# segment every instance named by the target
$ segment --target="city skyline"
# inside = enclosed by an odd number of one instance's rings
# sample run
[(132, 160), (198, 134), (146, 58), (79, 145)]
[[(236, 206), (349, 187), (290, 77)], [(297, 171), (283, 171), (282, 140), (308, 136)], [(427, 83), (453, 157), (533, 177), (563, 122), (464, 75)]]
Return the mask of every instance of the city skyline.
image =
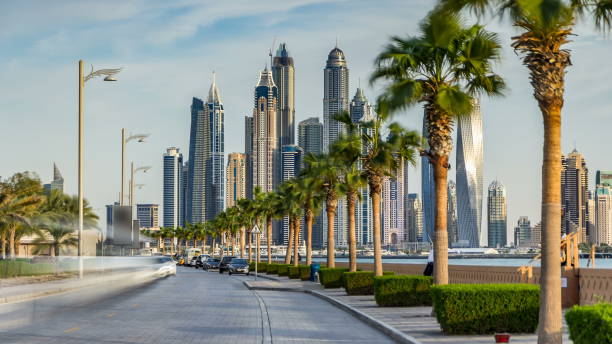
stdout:
[[(161, 36), (162, 45), (151, 43), (152, 36), (133, 47), (128, 43), (136, 37), (114, 37), (112, 25), (105, 29), (106, 20), (91, 14), (100, 24), (94, 29), (101, 33), (101, 42), (78, 48), (66, 39), (74, 28), (53, 29), (42, 37), (28, 36), (28, 32), (5, 31), (1, 39), (5, 64), (0, 73), (17, 83), (4, 90), (3, 110), (19, 118), (26, 113), (49, 144), (45, 147), (34, 145), (17, 136), (24, 124), (19, 119), (2, 129), (2, 136), (21, 149), (7, 152), (14, 166), (1, 166), (0, 175), (26, 170), (36, 171), (44, 182), (49, 179), (48, 167), (53, 159), (62, 167), (66, 192), (76, 194), (74, 139), (76, 131), (73, 127), (75, 91), (74, 78), (76, 56), (84, 56), (86, 63), (101, 67), (117, 65), (125, 67), (115, 87), (92, 83), (87, 90), (86, 119), (87, 123), (85, 196), (91, 201), (97, 214), (104, 216), (104, 205), (116, 199), (119, 188), (116, 131), (118, 121), (127, 128), (152, 132), (150, 143), (131, 148), (128, 154), (144, 163), (153, 165), (152, 173), (141, 176), (146, 187), (137, 194), (135, 203), (162, 201), (160, 152), (167, 147), (176, 146), (187, 152), (185, 133), (189, 123), (185, 104), (194, 96), (203, 98), (209, 85), (205, 80), (214, 68), (222, 78), (221, 87), (237, 88), (223, 99), (231, 106), (226, 125), (230, 136), (241, 137), (244, 129), (241, 118), (250, 108), (243, 105), (251, 100), (241, 81), (252, 80), (268, 59), (267, 52), (275, 34), (282, 27), (291, 27), (283, 35), (297, 61), (296, 121), (317, 115), (320, 119), (321, 61), (339, 36), (339, 45), (350, 60), (352, 74), (365, 80), (371, 71), (373, 58), (390, 34), (414, 33), (419, 20), (432, 6), (426, 1), (415, 1), (410, 6), (389, 0), (367, 10), (378, 14), (393, 6), (397, 13), (386, 14), (390, 19), (373, 30), (349, 24), (364, 20), (354, 16), (349, 5), (335, 2), (305, 2), (274, 9), (267, 5), (254, 15), (247, 11), (226, 15), (210, 15), (210, 10), (196, 18), (206, 24), (190, 22), (186, 24), (196, 28), (178, 37)], [(483, 100), (485, 148), (484, 182), (491, 181), (497, 175), (508, 188), (508, 218), (512, 223), (521, 215), (528, 215), (534, 222), (539, 220), (538, 193), (540, 176), (541, 152), (532, 148), (540, 143), (540, 116), (529, 91), (518, 86), (526, 81), (526, 72), (507, 45), (514, 31), (493, 24), (491, 29), (500, 32), (507, 57), (500, 66), (501, 74), (509, 79), (511, 91), (506, 99)], [(563, 151), (567, 152), (574, 142), (588, 160), (591, 171), (609, 169), (610, 164), (593, 137), (601, 137), (607, 119), (602, 117), (610, 105), (590, 102), (597, 94), (609, 92), (605, 82), (593, 94), (580, 90), (578, 81), (603, 75), (588, 69), (593, 56), (601, 55), (598, 37), (579, 27), (579, 35), (570, 46), (580, 45), (573, 57), (574, 65), (567, 75), (568, 87), (564, 119)], [(242, 27), (236, 28), (238, 39), (220, 49), (222, 42), (211, 42), (215, 56), (192, 48), (179, 51), (185, 55), (156, 60), (163, 53), (184, 43), (194, 47), (194, 40), (210, 37), (224, 24), (243, 17), (251, 19), (250, 34)], [(23, 82), (32, 85), (32, 92), (49, 106), (39, 114), (25, 103), (17, 105), (22, 96), (15, 92)], [(317, 30), (298, 28), (289, 24), (299, 8), (308, 10), (304, 17), (324, 15)], [(219, 56), (239, 56), (238, 51), (260, 52), (235, 71), (236, 63), (224, 67)], [(141, 13), (142, 9), (119, 7), (117, 20), (124, 25)], [(397, 118), (409, 128), (418, 129), (420, 120), (416, 110)], [(257, 18), (268, 13), (277, 13), (282, 19), (265, 28), (255, 23)], [(410, 167), (409, 192), (418, 191), (418, 173)], [(21, 36), (29, 39), (33, 48), (10, 49)], [(42, 67), (51, 70), (53, 83), (37, 78)], [(225, 151), (242, 151), (243, 138), (229, 145)], [(365, 94), (373, 100), (378, 92), (366, 85)], [(604, 121), (603, 125), (593, 127), (584, 118)], [(252, 35), (269, 38), (269, 42), (250, 41)], [(31, 20), (39, 28), (50, 24), (43, 20)], [(102, 178), (110, 182), (103, 189), (95, 184)], [(523, 162), (517, 166), (508, 156), (521, 157)], [(110, 47), (108, 53), (97, 53), (101, 46)], [(139, 58), (148, 50), (154, 52), (146, 59)], [(339, 30), (341, 22), (352, 30)], [(20, 9), (7, 8), (6, 13), (14, 13)], [(350, 88), (351, 93), (357, 81), (355, 77)], [(58, 126), (58, 115), (65, 128)], [(36, 66), (39, 60), (47, 61), (41, 66)], [(51, 14), (48, 18), (57, 19), (58, 14)], [(360, 10), (369, 5), (364, 1)], [(85, 40), (83, 34), (75, 40)], [(108, 147), (104, 151), (95, 147)]]

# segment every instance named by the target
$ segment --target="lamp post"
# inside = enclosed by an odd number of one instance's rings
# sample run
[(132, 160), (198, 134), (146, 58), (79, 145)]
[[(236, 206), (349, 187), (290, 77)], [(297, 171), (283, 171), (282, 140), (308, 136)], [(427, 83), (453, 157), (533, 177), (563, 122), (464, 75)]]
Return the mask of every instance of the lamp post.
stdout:
[(129, 206), (132, 207), (133, 206), (134, 194), (134, 187), (136, 186), (134, 183), (134, 174), (142, 170), (145, 174), (151, 167), (150, 166), (146, 166), (135, 168), (134, 169), (134, 164), (135, 163), (131, 162), (131, 172), (130, 183), (129, 202)]
[(78, 252), (79, 278), (83, 278), (83, 209), (84, 205), (83, 190), (83, 169), (84, 151), (83, 147), (84, 135), (84, 106), (83, 102), (84, 96), (84, 86), (87, 81), (95, 77), (105, 76), (104, 81), (116, 81), (116, 78), (112, 76), (118, 73), (122, 70), (120, 69), (103, 69), (95, 71), (93, 69), (93, 65), (91, 71), (88, 75), (84, 76), (84, 61), (79, 59), (79, 77), (78, 82), (79, 86), (78, 103), (78, 201), (79, 205), (78, 224)]
[(121, 182), (120, 203), (121, 207), (124, 203), (124, 177), (125, 155), (125, 147), (127, 143), (133, 140), (137, 140), (137, 142), (145, 142), (145, 140), (150, 134), (137, 134), (131, 135), (126, 138), (125, 133), (125, 128), (122, 128), (121, 131)]
[[(256, 250), (255, 269), (255, 280), (257, 280), (258, 269), (259, 253), (260, 249), (259, 244), (259, 240), (256, 240), (257, 245), (256, 246)], [(261, 233), (259, 228), (256, 223), (252, 229), (251, 233), (255, 235), (257, 237)]]

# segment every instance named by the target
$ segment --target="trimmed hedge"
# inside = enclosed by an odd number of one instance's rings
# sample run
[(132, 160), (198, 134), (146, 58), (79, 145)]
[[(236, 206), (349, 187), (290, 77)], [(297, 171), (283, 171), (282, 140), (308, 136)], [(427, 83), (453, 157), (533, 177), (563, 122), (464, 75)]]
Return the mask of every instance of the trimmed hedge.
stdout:
[(319, 272), (319, 276), (320, 282), (325, 288), (339, 288), (344, 286), (344, 281), (343, 274), (349, 270), (346, 268), (320, 268)]
[(278, 266), (279, 264), (274, 263), (266, 265), (268, 266), (266, 270), (267, 274), (277, 274), (278, 272)]
[(431, 297), (429, 291), (433, 281), (432, 277), (413, 275), (390, 275), (374, 277), (374, 294), (377, 305), (384, 307), (419, 306), (432, 304)]
[(299, 279), (300, 277), (300, 267), (298, 266), (290, 266), (289, 268), (289, 272), (288, 277), (291, 279)]
[(304, 265), (300, 265), (299, 267), (300, 279), (303, 280), (309, 280), (310, 278), (310, 273), (311, 269), (310, 266)]
[(538, 285), (520, 284), (454, 284), (454, 285), (431, 286), (430, 292), (437, 319), (442, 329), (445, 334), (489, 334), (502, 332), (515, 333), (533, 333), (536, 329), (538, 324), (539, 302), (540, 290)]
[[(345, 282), (345, 288), (348, 295), (374, 295), (374, 272), (370, 271), (358, 271), (356, 272), (345, 272), (343, 277)], [(394, 275), (394, 272), (390, 271), (384, 271), (382, 275)]]
[(21, 276), (32, 276), (39, 275), (54, 274), (55, 270), (55, 265), (50, 263), (30, 263), (29, 261), (20, 259), (10, 260), (0, 261), (0, 278), (9, 278)]
[[(267, 270), (267, 266), (268, 264), (263, 262), (259, 262), (257, 265), (258, 274), (259, 273), (268, 271)], [(249, 265), (249, 271), (255, 271), (255, 262), (250, 262)]]
[(291, 264), (279, 264), (278, 267), (277, 272), (279, 276), (288, 276), (289, 272), (289, 267), (291, 267)]
[(590, 306), (575, 306), (566, 312), (565, 317), (569, 330), (570, 339), (576, 344), (612, 344), (612, 304), (606, 303), (603, 303)]

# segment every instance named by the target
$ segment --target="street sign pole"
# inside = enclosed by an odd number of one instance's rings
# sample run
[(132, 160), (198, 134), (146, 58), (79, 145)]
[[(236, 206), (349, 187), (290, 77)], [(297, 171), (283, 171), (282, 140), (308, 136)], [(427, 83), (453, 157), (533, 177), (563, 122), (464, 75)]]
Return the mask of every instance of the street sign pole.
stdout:
[[(257, 244), (256, 247), (257, 252), (256, 250), (255, 269), (255, 280), (257, 280), (258, 270), (258, 263), (260, 251), (259, 244), (259, 240), (255, 240)], [(257, 239), (257, 235), (259, 235), (261, 233), (257, 224), (255, 224), (251, 232), (256, 236), (256, 239)]]

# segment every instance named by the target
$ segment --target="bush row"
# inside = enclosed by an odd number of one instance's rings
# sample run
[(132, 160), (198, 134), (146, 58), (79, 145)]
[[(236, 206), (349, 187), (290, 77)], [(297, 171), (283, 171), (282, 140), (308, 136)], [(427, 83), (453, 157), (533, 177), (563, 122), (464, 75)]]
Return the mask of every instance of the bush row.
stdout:
[(374, 293), (376, 302), (379, 306), (388, 307), (414, 306), (431, 305), (430, 288), (433, 283), (433, 279), (427, 276), (405, 275), (389, 276), (380, 276), (374, 278)]
[(319, 276), (320, 282), (325, 288), (340, 288), (344, 286), (344, 273), (349, 270), (346, 268), (320, 268), (319, 272)]
[[(374, 272), (370, 271), (358, 271), (356, 272), (344, 272), (344, 286), (348, 295), (374, 295)], [(385, 271), (382, 275), (394, 275), (394, 272), (389, 271)]]
[(55, 271), (55, 265), (50, 263), (31, 263), (27, 261), (21, 260), (7, 260), (3, 261), (0, 261), (0, 278), (9, 278), (21, 276), (29, 276), (49, 274), (53, 274)]
[(575, 306), (566, 312), (565, 317), (569, 330), (570, 338), (574, 344), (612, 344), (612, 304), (605, 303), (588, 306)]

